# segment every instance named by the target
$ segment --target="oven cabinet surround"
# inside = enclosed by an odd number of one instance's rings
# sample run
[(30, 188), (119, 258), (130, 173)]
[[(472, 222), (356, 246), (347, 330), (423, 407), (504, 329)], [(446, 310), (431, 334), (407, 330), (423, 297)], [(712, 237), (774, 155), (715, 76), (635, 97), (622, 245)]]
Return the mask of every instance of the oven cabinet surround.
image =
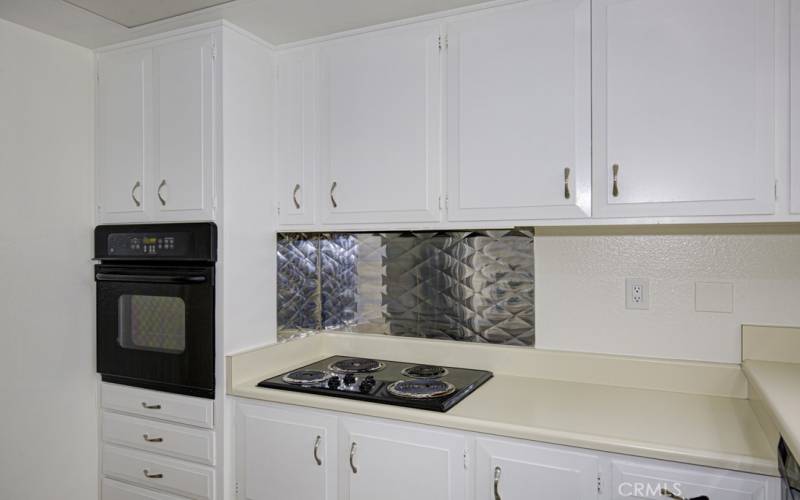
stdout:
[[(376, 223), (407, 229), (506, 225), (776, 221), (799, 220), (775, 194), (791, 190), (781, 184), (788, 176), (784, 88), (788, 71), (785, 5), (791, 1), (795, 27), (800, 24), (796, 0), (530, 0), (424, 21), (407, 26), (348, 35), (279, 51), (282, 57), (294, 58), (294, 68), (281, 73), (276, 100), (286, 106), (277, 123), (279, 138), (291, 152), (277, 163), (285, 180), (275, 187), (280, 193), (281, 228), (300, 230), (370, 229)], [(800, 173), (795, 165), (791, 191), (793, 212), (800, 215)], [(800, 78), (793, 64), (795, 95)], [(793, 98), (795, 123), (800, 112)], [(303, 199), (299, 209), (290, 196)]]
[(241, 500), (282, 500), (289, 497), (304, 500), (372, 500), (376, 498), (391, 500), (532, 500), (541, 499), (586, 500), (659, 499), (662, 486), (688, 498), (705, 495), (714, 500), (780, 500), (780, 484), (777, 478), (751, 474), (473, 433), (423, 425), (233, 397), (236, 417), (235, 471), (237, 498)]
[(214, 130), (218, 104), (215, 94), (220, 68), (216, 56), (221, 37), (219, 33), (204, 31), (124, 48), (99, 51), (97, 57), (97, 119), (96, 146), (97, 220), (102, 223), (123, 222), (212, 220), (214, 216)]
[(596, 215), (603, 217), (770, 214), (775, 210), (775, 18), (775, 0), (594, 0), (593, 5), (593, 59), (595, 127), (594, 150), (594, 178)]
[(176, 500), (180, 499), (213, 500), (217, 497), (217, 475), (214, 467), (217, 463), (214, 400), (167, 393), (101, 382), (100, 389), (101, 452), (101, 500)]
[(589, 0), (558, 0), (547, 2), (531, 2), (500, 9), (484, 15), (470, 16), (447, 24), (446, 76), (446, 119), (448, 221), (471, 221), (589, 217), (591, 210), (591, 5)]

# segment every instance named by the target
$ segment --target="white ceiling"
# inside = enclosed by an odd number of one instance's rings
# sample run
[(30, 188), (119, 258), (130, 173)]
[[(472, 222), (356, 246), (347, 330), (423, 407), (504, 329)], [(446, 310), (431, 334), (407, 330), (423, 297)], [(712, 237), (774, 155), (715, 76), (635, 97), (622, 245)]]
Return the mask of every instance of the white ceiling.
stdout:
[[(308, 39), (357, 28), (414, 17), (485, 2), (486, 0), (208, 0), (68, 0), (73, 4), (60, 0), (0, 0), (0, 18), (28, 27), (89, 48), (94, 48), (204, 22), (225, 19), (276, 45)], [(133, 28), (124, 27), (141, 25)]]

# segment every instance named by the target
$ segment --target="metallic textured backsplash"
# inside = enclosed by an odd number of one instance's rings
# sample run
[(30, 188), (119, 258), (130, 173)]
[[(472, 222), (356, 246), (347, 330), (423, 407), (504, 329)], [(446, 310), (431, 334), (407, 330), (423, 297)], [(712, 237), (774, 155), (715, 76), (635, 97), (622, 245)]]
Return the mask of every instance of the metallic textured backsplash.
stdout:
[(279, 336), (283, 337), (299, 330), (338, 329), (357, 332), (530, 346), (534, 345), (534, 259), (532, 230), (507, 230), (428, 232), (281, 234), (278, 239), (278, 314)]

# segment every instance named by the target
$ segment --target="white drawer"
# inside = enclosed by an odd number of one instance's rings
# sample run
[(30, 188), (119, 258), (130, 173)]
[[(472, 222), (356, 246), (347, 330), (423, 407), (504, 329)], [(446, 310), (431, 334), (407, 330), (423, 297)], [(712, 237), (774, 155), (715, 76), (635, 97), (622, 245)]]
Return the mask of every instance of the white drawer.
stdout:
[(213, 400), (149, 390), (115, 384), (103, 383), (101, 389), (101, 402), (103, 408), (181, 423), (208, 428), (213, 428), (214, 421), (213, 414)]
[(185, 497), (180, 497), (169, 494), (154, 491), (141, 488), (106, 478), (102, 480), (101, 500), (185, 500)]
[(704, 495), (713, 500), (770, 500), (777, 497), (777, 492), (770, 491), (774, 485), (771, 478), (730, 471), (676, 464), (654, 463), (649, 461), (632, 459), (632, 460), (612, 460), (613, 478), (612, 499), (617, 500), (644, 499), (663, 500), (667, 497), (660, 494), (662, 487), (681, 497), (692, 498)]
[(215, 443), (213, 431), (189, 427), (152, 420), (113, 413), (105, 411), (102, 417), (102, 434), (104, 442), (132, 447), (147, 451), (212, 465), (215, 463)]
[(214, 496), (214, 470), (208, 467), (144, 452), (114, 446), (105, 444), (103, 448), (102, 466), (104, 476), (199, 500), (212, 500)]

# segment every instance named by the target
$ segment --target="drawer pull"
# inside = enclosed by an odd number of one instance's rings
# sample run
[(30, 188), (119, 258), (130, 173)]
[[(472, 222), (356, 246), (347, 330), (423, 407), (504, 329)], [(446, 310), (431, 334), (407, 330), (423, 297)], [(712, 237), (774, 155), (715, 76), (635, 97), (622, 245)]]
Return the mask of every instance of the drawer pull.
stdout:
[(322, 436), (318, 435), (316, 437), (314, 446), (313, 451), (313, 456), (315, 461), (318, 466), (322, 466), (322, 461), (319, 457), (319, 448), (321, 441), (321, 437)]
[(494, 470), (494, 477), (493, 486), (494, 500), (502, 500), (499, 491), (499, 485), (502, 471), (500, 466), (496, 466)]
[(163, 438), (157, 437), (151, 437), (147, 434), (143, 434), (143, 438), (146, 442), (155, 443), (159, 443), (163, 442)]
[(670, 498), (674, 500), (709, 500), (709, 497), (705, 496), (701, 496), (690, 498), (677, 495), (665, 488), (662, 488), (660, 493), (662, 497), (663, 496)]
[(159, 410), (162, 408), (160, 404), (154, 404), (152, 405), (145, 402), (142, 402), (141, 404), (143, 408), (148, 409), (155, 410)]
[(153, 474), (147, 469), (143, 469), (143, 473), (146, 478), (153, 479), (162, 479), (164, 476), (160, 473)]

